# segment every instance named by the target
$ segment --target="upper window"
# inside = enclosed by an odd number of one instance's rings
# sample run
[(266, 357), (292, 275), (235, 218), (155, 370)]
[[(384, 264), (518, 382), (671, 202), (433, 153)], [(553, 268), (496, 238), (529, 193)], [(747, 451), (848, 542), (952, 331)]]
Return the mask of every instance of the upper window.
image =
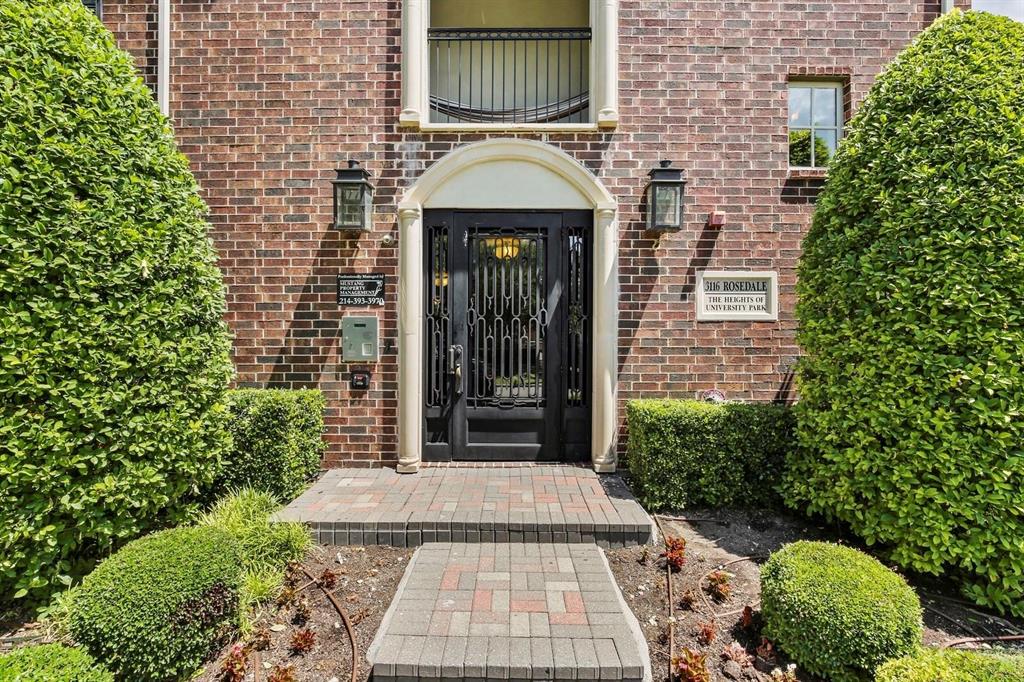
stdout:
[(980, 11), (984, 11), (1007, 16), (1016, 20), (1024, 22), (1024, 1), (1020, 0), (973, 0), (972, 5), (972, 9)]
[(83, 0), (83, 4), (92, 11), (98, 16), (101, 16), (101, 0)]
[(834, 154), (842, 134), (844, 118), (843, 105), (843, 85), (839, 83), (813, 82), (790, 82), (789, 87), (789, 163), (790, 167), (813, 168), (826, 168)]
[(546, 0), (480, 0), (470, 3), (463, 0), (431, 0), (428, 51), (430, 123), (501, 124), (587, 123), (591, 122), (591, 32), (588, 0), (562, 0), (553, 3)]

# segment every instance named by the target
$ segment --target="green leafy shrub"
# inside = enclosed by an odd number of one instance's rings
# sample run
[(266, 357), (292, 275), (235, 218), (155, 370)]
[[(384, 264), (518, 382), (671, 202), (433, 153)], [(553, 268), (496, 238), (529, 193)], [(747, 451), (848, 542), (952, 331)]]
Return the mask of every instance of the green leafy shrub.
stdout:
[(0, 355), (4, 368), (0, 375), (0, 597), (39, 600), (88, 571), (96, 557), (163, 522), (174, 522), (189, 513), (187, 500), (208, 485), (228, 444), (223, 399), (231, 374), (223, 289), (204, 217), (205, 210), (186, 160), (176, 149), (170, 128), (126, 53), (118, 49), (102, 23), (77, 0), (4, 0), (0, 5)]
[(913, 655), (887, 662), (877, 670), (875, 682), (1018, 682), (1024, 679), (1024, 656), (986, 652), (951, 650), (923, 649)]
[(918, 597), (902, 578), (870, 556), (851, 548), (820, 542), (801, 541), (786, 546), (772, 554), (761, 570), (762, 608), (765, 635), (807, 671), (837, 682), (868, 679), (878, 665), (888, 660), (910, 654), (920, 646), (923, 631), (921, 606)]
[(89, 654), (79, 649), (66, 647), (59, 644), (46, 644), (18, 649), (0, 656), (0, 682), (113, 682), (113, 675), (96, 662)]
[(325, 403), (322, 393), (316, 390), (241, 389), (229, 392), (231, 419), (230, 426), (234, 444), (221, 476), (218, 488), (222, 490), (250, 487), (269, 492), (278, 499), (288, 501), (296, 497), (320, 469), (321, 459), (326, 445), (322, 438), (324, 427), (323, 415)]
[(939, 573), (953, 567), (974, 576), (967, 593), (981, 604), (1024, 616), (1024, 363), (1024, 133), (1024, 24), (986, 13), (952, 13), (920, 35), (878, 79), (831, 164), (799, 265), (799, 342), (805, 354), (797, 376), (801, 399), (796, 407), (799, 447), (788, 464), (787, 501), (794, 507), (843, 521), (869, 543), (885, 545), (896, 564), (920, 572)]
[(793, 441), (793, 421), (788, 407), (773, 404), (715, 403), (691, 400), (634, 400), (627, 405), (628, 444), (627, 457), (629, 470), (639, 497), (651, 509), (679, 508), (694, 505), (725, 506), (753, 506), (770, 504), (777, 499), (775, 488), (779, 481), (785, 456)]
[(162, 531), (131, 542), (98, 566), (73, 594), (69, 626), (75, 640), (87, 648), (97, 659), (102, 660), (122, 679), (138, 681), (179, 679), (193, 672), (220, 638), (228, 631), (237, 614), (242, 555), (237, 541), (227, 530), (213, 526), (196, 526)]

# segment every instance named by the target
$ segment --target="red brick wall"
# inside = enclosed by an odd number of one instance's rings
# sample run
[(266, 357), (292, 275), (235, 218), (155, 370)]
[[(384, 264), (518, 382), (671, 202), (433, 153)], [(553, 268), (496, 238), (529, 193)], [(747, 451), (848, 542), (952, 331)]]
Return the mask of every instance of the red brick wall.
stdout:
[[(176, 131), (208, 202), (226, 281), (239, 385), (319, 386), (329, 397), (329, 465), (391, 463), (396, 459), (396, 247), (382, 244), (383, 235), (397, 236), (395, 199), (431, 163), (458, 145), (481, 139), (483, 135), (410, 133), (397, 128), (400, 84), (400, 0), (208, 0), (175, 2), (171, 99)], [(559, 146), (595, 172), (619, 201), (621, 250), (620, 400), (643, 396), (690, 396), (715, 386), (731, 398), (754, 400), (792, 399), (791, 368), (799, 353), (794, 341), (794, 268), (819, 182), (787, 177), (787, 78), (798, 74), (836, 75), (848, 80), (850, 103), (860, 102), (881, 66), (938, 15), (939, 0), (797, 2), (793, 0), (621, 0), (620, 125), (614, 132), (527, 136)], [(345, 312), (334, 303), (336, 274), (343, 271), (387, 273), (389, 305), (380, 311), (385, 352), (367, 393), (347, 389), (347, 365), (340, 360), (340, 319)], [(778, 323), (695, 323), (692, 296), (695, 272), (704, 268), (778, 269), (782, 313)], [(360, 159), (374, 174), (377, 187), (375, 232), (353, 241), (329, 230), (331, 171), (349, 157)], [(656, 239), (642, 231), (640, 202), (648, 171), (661, 158), (673, 159), (688, 175), (685, 230)], [(105, 0), (105, 20), (149, 75), (155, 67), (154, 0)], [(709, 211), (725, 212), (728, 224), (720, 231), (704, 229)]]

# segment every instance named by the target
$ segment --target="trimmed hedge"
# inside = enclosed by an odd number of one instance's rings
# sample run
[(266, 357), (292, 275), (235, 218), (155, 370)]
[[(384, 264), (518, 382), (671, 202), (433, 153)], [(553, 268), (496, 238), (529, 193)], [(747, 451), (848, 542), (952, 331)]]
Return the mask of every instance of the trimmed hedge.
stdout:
[(793, 507), (845, 522), (869, 544), (886, 546), (898, 566), (935, 574), (955, 568), (969, 576), (968, 595), (983, 605), (1024, 616), (1024, 364), (1024, 125), (1024, 24), (987, 13), (956, 13), (940, 18), (908, 47), (876, 82), (833, 161), (803, 248), (798, 280), (799, 343), (806, 355), (799, 365), (798, 450), (788, 463), (787, 502)]
[(921, 644), (923, 630), (921, 605), (916, 594), (901, 577), (870, 556), (851, 548), (820, 542), (801, 541), (786, 546), (773, 554), (761, 569), (762, 607), (765, 635), (809, 672), (837, 682), (868, 679), (878, 666), (886, 661), (913, 653)]
[(789, 409), (782, 405), (755, 403), (714, 403), (691, 400), (634, 400), (627, 404), (628, 446), (627, 452), (628, 468), (638, 495), (646, 507), (653, 510), (685, 507), (695, 505), (722, 506), (765, 506), (777, 501), (776, 487), (780, 479), (785, 457), (793, 442), (793, 421)]
[(326, 444), (323, 440), (325, 399), (319, 390), (241, 389), (229, 392), (228, 400), (231, 414), (230, 428), (233, 438), (232, 450), (224, 465), (218, 485), (220, 491), (248, 487), (271, 493), (277, 499), (287, 501), (295, 498), (320, 470), (321, 460)]
[(137, 72), (131, 56), (117, 48), (111, 34), (79, 0), (5, 0), (0, 3), (0, 355), (4, 368), (0, 375), (0, 597), (41, 601), (88, 571), (99, 556), (160, 524), (177, 522), (192, 511), (186, 502), (208, 486), (228, 445), (223, 400), (232, 372), (222, 284), (204, 216), (206, 210), (185, 158), (176, 150), (171, 130)]
[(975, 651), (923, 649), (914, 655), (888, 662), (879, 668), (875, 678), (876, 682), (1018, 682), (1024, 679), (1024, 656)]
[(130, 543), (99, 565), (74, 593), (70, 606), (69, 627), (74, 639), (107, 665), (119, 678), (143, 682), (177, 679), (187, 676), (200, 666), (206, 656), (230, 627), (238, 613), (238, 592), (243, 557), (236, 541), (227, 530), (211, 526), (177, 528), (159, 532)]
[(114, 682), (114, 676), (99, 664), (87, 653), (79, 649), (66, 647), (59, 644), (45, 644), (18, 649), (0, 656), (0, 682)]

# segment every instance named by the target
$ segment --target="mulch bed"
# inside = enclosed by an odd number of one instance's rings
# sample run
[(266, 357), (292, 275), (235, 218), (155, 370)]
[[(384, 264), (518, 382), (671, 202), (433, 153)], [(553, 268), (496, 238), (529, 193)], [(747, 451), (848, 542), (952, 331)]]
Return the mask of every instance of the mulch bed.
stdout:
[[(268, 604), (256, 619), (255, 627), (269, 634), (269, 646), (249, 655), (245, 680), (266, 681), (269, 673), (277, 665), (291, 666), (296, 680), (349, 682), (352, 678), (352, 652), (347, 633), (341, 618), (320, 587), (310, 583), (303, 571), (292, 571), (297, 591), (296, 598), (283, 605)], [(327, 568), (337, 576), (337, 585), (331, 590), (351, 619), (360, 653), (358, 680), (368, 680), (370, 671), (365, 655), (391, 601), (413, 550), (377, 546), (363, 547), (327, 547), (313, 547), (302, 566), (311, 574), (319, 578)], [(196, 679), (203, 682), (220, 682), (222, 665), (231, 648), (230, 642), (222, 648)], [(309, 652), (297, 654), (290, 651), (293, 634), (305, 628), (315, 633), (315, 643)], [(303, 604), (308, 605), (308, 619), (303, 619)]]
[[(802, 539), (839, 540), (834, 529), (821, 527), (802, 519), (775, 512), (754, 512), (723, 510), (688, 510), (685, 515), (694, 522), (660, 519), (665, 535), (683, 537), (687, 543), (685, 565), (672, 576), (675, 621), (674, 636), (675, 653), (685, 648), (704, 654), (713, 680), (770, 680), (772, 668), (784, 669), (789, 662), (777, 652), (773, 661), (755, 656), (761, 643), (759, 603), (759, 566), (767, 555), (787, 543)], [(607, 550), (610, 566), (648, 641), (655, 680), (667, 680), (670, 659), (669, 626), (665, 563), (658, 559), (661, 547)], [(1024, 624), (985, 613), (959, 599), (954, 585), (911, 577), (925, 607), (925, 644), (939, 645), (962, 637), (1024, 634)], [(732, 595), (719, 601), (709, 594), (706, 574), (742, 557), (756, 557), (725, 566)], [(754, 665), (741, 668), (727, 662), (721, 655), (726, 646), (736, 640), (756, 659)], [(702, 628), (714, 621), (714, 638), (709, 642), (702, 634)], [(744, 609), (750, 605), (753, 617), (745, 624)], [(815, 679), (797, 670), (798, 680)]]

